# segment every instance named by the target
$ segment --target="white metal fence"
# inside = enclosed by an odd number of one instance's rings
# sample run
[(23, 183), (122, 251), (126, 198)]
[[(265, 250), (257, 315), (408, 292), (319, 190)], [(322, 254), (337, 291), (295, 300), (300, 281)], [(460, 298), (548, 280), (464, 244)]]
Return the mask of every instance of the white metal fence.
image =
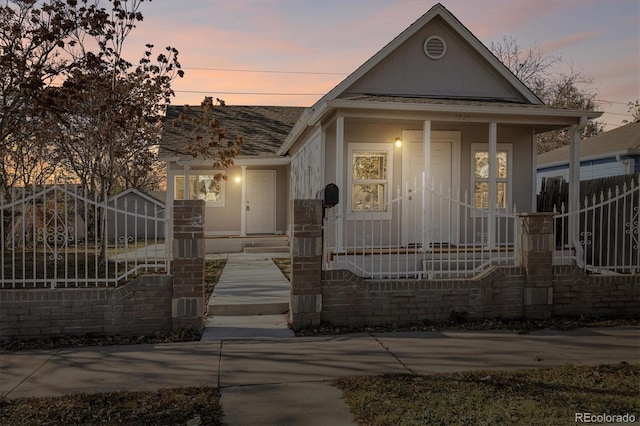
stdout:
[[(554, 260), (555, 264), (576, 264), (594, 273), (640, 273), (640, 184), (635, 180), (628, 185), (619, 186), (584, 199), (576, 212), (567, 211), (564, 204), (554, 210), (556, 253)], [(573, 214), (576, 219), (576, 229), (573, 233), (569, 227), (569, 218)]]
[(126, 200), (117, 207), (112, 203), (85, 196), (82, 190), (74, 185), (51, 185), (46, 187), (14, 189), (8, 200), (0, 195), (0, 210), (2, 217), (0, 224), (0, 288), (37, 288), (118, 286), (137, 274), (148, 271), (168, 273), (170, 265), (162, 236), (167, 235), (164, 209), (145, 205), (139, 206), (138, 200)]
[(441, 188), (434, 183), (426, 183), (423, 177), (423, 182), (396, 188), (396, 195), (388, 204), (372, 206), (354, 212), (351, 205), (339, 206), (326, 210), (324, 224), (324, 269), (348, 269), (360, 276), (367, 278), (434, 278), (441, 277), (458, 278), (474, 276), (493, 265), (514, 265), (516, 260), (514, 246), (517, 235), (515, 209), (489, 209), (477, 208), (468, 193), (462, 194)]

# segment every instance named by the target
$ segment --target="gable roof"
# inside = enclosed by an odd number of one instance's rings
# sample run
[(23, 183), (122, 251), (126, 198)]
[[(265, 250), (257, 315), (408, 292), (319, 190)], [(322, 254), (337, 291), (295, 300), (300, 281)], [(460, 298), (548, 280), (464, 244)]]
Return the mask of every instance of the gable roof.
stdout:
[[(278, 151), (280, 155), (286, 154), (308, 128), (314, 126), (325, 116), (336, 108), (363, 108), (378, 109), (387, 107), (398, 110), (430, 112), (441, 111), (473, 113), (480, 107), (499, 115), (516, 115), (521, 114), (539, 117), (538, 124), (552, 126), (537, 131), (546, 131), (567, 126), (580, 117), (595, 118), (600, 116), (601, 112), (572, 110), (547, 106), (456, 18), (439, 2), (428, 11), (303, 113)], [(419, 69), (405, 70), (400, 51), (415, 56), (416, 48), (423, 49), (423, 37), (440, 28), (451, 35), (458, 49), (457, 56), (448, 58), (446, 67), (433, 61), (428, 65), (413, 65)], [(438, 77), (455, 73), (456, 90), (444, 90), (424, 74), (425, 70)], [(398, 81), (410, 76), (421, 88), (419, 93), (411, 93), (404, 87), (399, 86)], [(474, 88), (480, 73), (484, 77), (483, 81), (493, 88), (483, 92)], [(376, 91), (375, 84), (386, 77), (393, 82), (382, 91)], [(466, 65), (474, 64), (479, 73), (472, 75)], [(401, 70), (399, 75), (388, 74), (387, 68)], [(454, 62), (461, 57), (465, 63)], [(403, 89), (393, 94), (393, 88)], [(530, 107), (538, 107), (537, 111)]]
[[(213, 115), (226, 130), (228, 138), (242, 137), (243, 143), (239, 157), (247, 156), (276, 157), (276, 152), (300, 115), (305, 108), (301, 107), (266, 106), (214, 106)], [(187, 153), (180, 154), (184, 149), (186, 142), (185, 137), (181, 130), (172, 126), (170, 122), (177, 119), (184, 110), (183, 106), (168, 106), (160, 144), (159, 159), (166, 160), (178, 158), (189, 159), (193, 157)], [(195, 115), (202, 114), (202, 106), (191, 106), (188, 113)]]
[[(580, 147), (580, 158), (583, 160), (588, 160), (611, 157), (618, 155), (640, 155), (640, 122), (631, 123), (586, 139), (581, 142)], [(537, 162), (538, 168), (543, 167), (550, 167), (556, 165), (568, 164), (570, 156), (570, 146), (567, 145), (548, 152), (543, 153), (537, 156)]]
[(324, 102), (339, 97), (343, 94), (361, 78), (388, 57), (399, 47), (429, 23), (438, 17), (442, 19), (451, 27), (485, 60), (504, 78), (531, 104), (544, 104), (541, 100), (486, 48), (482, 42), (476, 37), (453, 15), (439, 2), (396, 37), (334, 88), (315, 103), (312, 108)]

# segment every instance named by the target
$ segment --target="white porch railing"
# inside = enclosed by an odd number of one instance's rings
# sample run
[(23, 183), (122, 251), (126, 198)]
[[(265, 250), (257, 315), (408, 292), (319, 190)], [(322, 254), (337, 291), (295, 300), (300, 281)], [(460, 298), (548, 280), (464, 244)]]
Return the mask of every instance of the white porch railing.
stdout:
[[(515, 209), (490, 211), (472, 205), (468, 194), (445, 190), (433, 183), (424, 182), (397, 188), (395, 197), (388, 204), (341, 215), (339, 205), (326, 211), (324, 226), (324, 269), (347, 269), (364, 278), (461, 278), (473, 276), (494, 265), (515, 265), (516, 255), (514, 248), (517, 236)], [(344, 205), (342, 209), (351, 211), (351, 205)]]
[[(576, 264), (593, 273), (640, 273), (640, 184), (636, 181), (631, 181), (630, 185), (624, 184), (621, 190), (619, 186), (611, 190), (584, 199), (577, 212), (566, 211), (564, 204), (558, 209), (554, 207), (554, 226), (556, 246), (555, 264)], [(572, 213), (576, 219), (578, 228), (576, 241), (571, 241), (569, 225)]]
[(92, 197), (84, 197), (80, 189), (70, 185), (54, 185), (44, 188), (23, 188), (14, 190), (9, 199), (0, 198), (0, 212), (2, 216), (0, 223), (0, 289), (23, 288), (52, 288), (117, 286), (140, 273), (148, 271), (168, 273), (170, 264), (165, 248), (164, 239), (167, 234), (167, 229), (164, 210), (133, 200), (123, 199), (120, 206)]

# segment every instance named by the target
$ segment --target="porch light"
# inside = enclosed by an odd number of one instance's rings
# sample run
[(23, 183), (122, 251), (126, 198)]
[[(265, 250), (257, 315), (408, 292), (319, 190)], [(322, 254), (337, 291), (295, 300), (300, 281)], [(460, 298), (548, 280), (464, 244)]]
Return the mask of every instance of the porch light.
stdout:
[(402, 145), (402, 139), (400, 137), (396, 137), (394, 143), (396, 147), (401, 147)]

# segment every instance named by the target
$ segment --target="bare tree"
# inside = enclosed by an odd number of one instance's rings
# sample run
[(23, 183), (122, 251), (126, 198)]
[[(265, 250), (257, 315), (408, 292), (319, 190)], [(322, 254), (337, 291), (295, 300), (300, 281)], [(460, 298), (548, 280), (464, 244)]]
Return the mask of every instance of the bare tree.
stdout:
[(150, 181), (141, 175), (143, 171), (154, 172), (155, 151), (160, 135), (164, 106), (173, 95), (171, 84), (175, 78), (183, 75), (176, 48), (167, 47), (164, 52), (154, 56), (153, 45), (148, 44), (138, 65), (134, 66), (122, 56), (122, 49), (128, 35), (142, 17), (138, 9), (143, 0), (117, 1), (113, 0), (110, 11), (102, 9), (96, 12), (96, 18), (87, 22), (73, 34), (67, 53), (82, 64), (66, 74), (64, 84), (46, 91), (46, 101), (51, 107), (46, 112), (49, 134), (61, 156), (61, 162), (74, 173), (89, 192), (98, 194), (100, 199), (113, 195), (113, 189)]
[[(82, 19), (70, 5), (72, 1), (66, 2), (55, 0), (39, 2), (31, 0), (6, 0), (0, 6), (0, 153), (3, 159), (2, 169), (0, 173), (0, 191), (6, 193), (12, 186), (33, 183), (41, 183), (45, 176), (47, 158), (41, 154), (50, 154), (49, 146), (41, 137), (42, 124), (39, 120), (39, 111), (47, 107), (40, 102), (42, 91), (49, 85), (55, 82), (62, 72), (70, 66), (70, 60), (63, 55), (61, 50), (66, 40)], [(25, 164), (29, 160), (32, 164)]]
[(640, 122), (640, 100), (634, 100), (636, 101), (631, 101), (627, 103), (628, 110), (627, 108), (627, 110), (628, 114), (632, 116), (632, 120), (628, 120), (626, 119), (622, 120), (622, 123), (626, 124), (631, 123), (635, 123)]
[(513, 37), (504, 36), (500, 43), (491, 42), (490, 49), (493, 54), (517, 77), (526, 85), (533, 90), (540, 83), (552, 78), (553, 72), (553, 67), (562, 61), (562, 57), (552, 54), (545, 54), (536, 42), (528, 49), (523, 49)]
[(136, 66), (121, 56), (128, 36), (142, 18), (140, 10), (143, 0), (5, 0), (0, 9), (0, 149), (3, 159), (0, 169), (0, 190), (6, 191), (13, 186), (46, 181), (55, 173), (62, 173), (80, 180), (88, 191), (99, 193), (101, 198), (109, 195), (115, 185), (154, 185), (155, 177), (143, 176), (143, 172), (156, 173), (158, 169), (156, 155), (164, 107), (173, 95), (170, 82), (183, 75), (176, 50), (170, 46), (164, 52), (154, 56), (152, 45), (147, 45), (140, 61)]
[[(596, 102), (597, 94), (591, 90), (593, 81), (563, 61), (562, 57), (552, 53), (547, 55), (536, 43), (524, 50), (513, 37), (504, 37), (501, 43), (491, 43), (490, 50), (508, 69), (526, 85), (547, 105), (560, 108), (595, 110), (598, 106)], [(539, 154), (568, 144), (570, 136), (568, 131), (562, 130), (544, 133), (538, 136), (537, 142)], [(605, 127), (602, 123), (590, 122), (582, 133), (582, 137), (589, 137), (601, 133)]]

